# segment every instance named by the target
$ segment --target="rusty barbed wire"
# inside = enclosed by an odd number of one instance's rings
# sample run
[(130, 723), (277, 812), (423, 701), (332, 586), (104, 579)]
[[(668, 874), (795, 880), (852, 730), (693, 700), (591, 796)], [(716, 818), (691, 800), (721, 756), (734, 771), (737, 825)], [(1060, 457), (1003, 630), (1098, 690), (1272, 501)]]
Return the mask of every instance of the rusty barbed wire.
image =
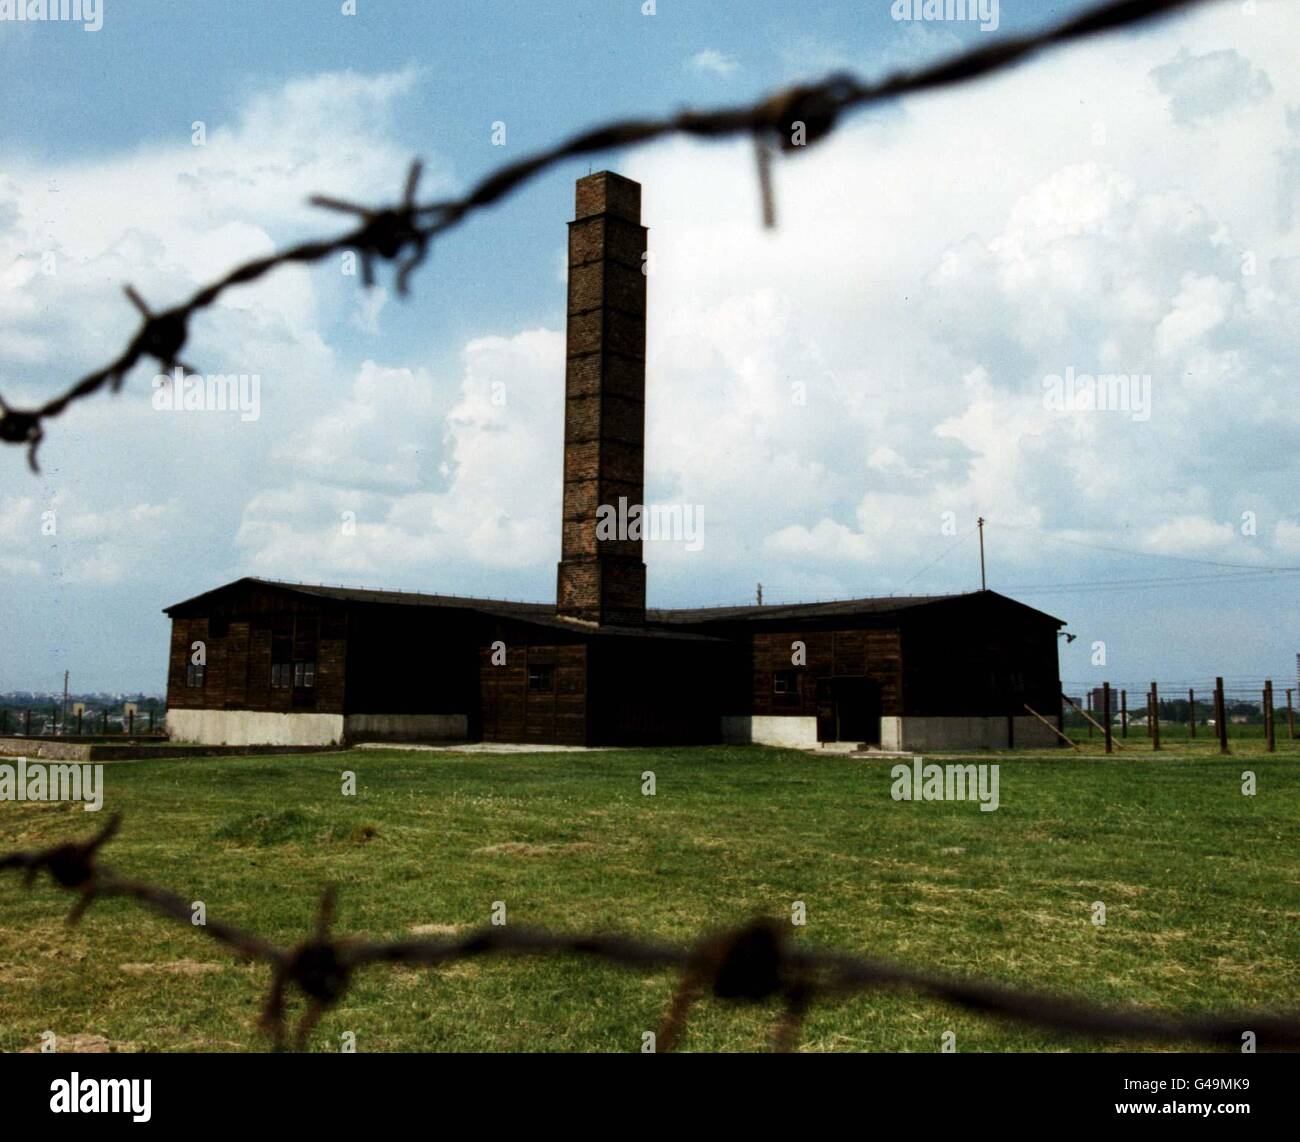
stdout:
[(542, 171), (566, 159), (612, 148), (639, 145), (674, 134), (708, 139), (747, 134), (754, 137), (764, 225), (776, 225), (771, 165), (774, 147), (790, 153), (830, 135), (843, 113), (882, 100), (963, 83), (1005, 68), (1045, 48), (1149, 20), (1205, 0), (1111, 0), (1041, 32), (1005, 38), (914, 71), (897, 72), (874, 84), (842, 71), (817, 82), (791, 85), (751, 104), (709, 112), (686, 110), (666, 118), (622, 120), (585, 131), (551, 148), (505, 165), (481, 180), (464, 197), (421, 205), (414, 199), (423, 164), (412, 162), (400, 203), (385, 207), (368, 207), (321, 195), (312, 196), (311, 204), (359, 217), (357, 227), (334, 238), (301, 243), (239, 266), (172, 308), (153, 312), (130, 285), (124, 288), (143, 321), (125, 350), (109, 364), (82, 377), (65, 392), (34, 409), (12, 408), (0, 396), (0, 442), (27, 446), (29, 466), (38, 473), (37, 451), (44, 437), (44, 421), (61, 415), (68, 406), (105, 388), (119, 392), (127, 374), (141, 359), (154, 359), (166, 370), (194, 371), (178, 359), (189, 335), (190, 319), (234, 286), (253, 282), (283, 264), (317, 262), (333, 254), (351, 250), (361, 258), (364, 285), (374, 285), (374, 259), (397, 263), (395, 283), (399, 295), (407, 294), (410, 274), (426, 260), (432, 240), (474, 213), (506, 197)]
[(258, 1021), (278, 1051), (285, 1047), (289, 993), (297, 991), (307, 1003), (292, 1036), (299, 1050), (321, 1017), (347, 993), (356, 970), (381, 963), (436, 967), (488, 955), (572, 955), (632, 968), (678, 971), (681, 978), (657, 1031), (656, 1050), (670, 1051), (681, 1043), (692, 1006), (707, 993), (724, 1001), (756, 1003), (778, 1000), (782, 1010), (773, 1032), (773, 1047), (780, 1051), (794, 1050), (802, 1022), (815, 1000), (848, 998), (871, 990), (904, 990), (981, 1014), (1008, 1019), (1060, 1035), (1241, 1047), (1243, 1033), (1252, 1032), (1258, 1049), (1300, 1049), (1300, 1013), (1281, 1015), (1253, 1010), (1221, 1015), (1179, 1015), (1136, 1008), (1102, 1007), (1078, 999), (1013, 988), (1003, 984), (927, 972), (851, 954), (796, 946), (788, 939), (790, 925), (764, 918), (683, 946), (606, 933), (565, 934), (524, 926), (485, 926), (460, 937), (421, 937), (379, 942), (331, 935), (335, 890), (323, 893), (314, 933), (300, 943), (284, 949), (251, 932), (217, 921), (194, 925), (191, 905), (170, 890), (121, 877), (99, 863), (100, 850), (120, 830), (120, 813), (88, 840), (0, 856), (0, 870), (21, 869), (29, 886), (45, 870), (59, 887), (79, 894), (68, 921), (77, 924), (95, 899), (119, 897), (134, 900), (156, 913), (200, 930), (244, 959), (268, 963), (272, 978)]

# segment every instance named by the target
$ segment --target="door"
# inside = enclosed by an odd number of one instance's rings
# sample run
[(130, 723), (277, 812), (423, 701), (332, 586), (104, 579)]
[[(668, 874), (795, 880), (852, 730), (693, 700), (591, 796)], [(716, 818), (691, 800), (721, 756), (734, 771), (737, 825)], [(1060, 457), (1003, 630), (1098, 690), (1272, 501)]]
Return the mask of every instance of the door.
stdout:
[(816, 682), (816, 701), (817, 741), (825, 742), (838, 740), (838, 726), (833, 689), (833, 678), (818, 678)]
[(881, 696), (879, 684), (866, 676), (843, 676), (818, 679), (816, 688), (817, 730), (818, 741), (845, 741), (875, 745), (880, 745)]

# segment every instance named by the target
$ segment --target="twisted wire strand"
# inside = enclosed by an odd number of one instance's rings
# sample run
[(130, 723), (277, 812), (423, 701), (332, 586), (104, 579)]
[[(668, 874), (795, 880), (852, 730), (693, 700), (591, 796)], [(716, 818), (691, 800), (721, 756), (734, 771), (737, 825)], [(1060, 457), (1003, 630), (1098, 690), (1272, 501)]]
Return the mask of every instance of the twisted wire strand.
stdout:
[(782, 1011), (772, 1031), (775, 1050), (794, 1050), (802, 1022), (814, 1001), (841, 1000), (870, 991), (901, 990), (984, 1015), (1006, 1019), (1057, 1034), (1095, 1038), (1191, 1043), (1222, 1048), (1241, 1047), (1244, 1033), (1254, 1033), (1258, 1049), (1300, 1049), (1300, 1014), (1258, 1011), (1183, 1015), (1134, 1007), (1104, 1007), (1078, 999), (929, 971), (837, 951), (796, 945), (788, 939), (790, 926), (765, 917), (682, 946), (611, 933), (559, 933), (536, 927), (488, 925), (461, 936), (375, 941), (332, 936), (335, 891), (323, 893), (314, 932), (297, 944), (283, 948), (251, 931), (216, 921), (194, 926), (190, 904), (170, 890), (120, 876), (99, 862), (100, 849), (119, 831), (120, 815), (115, 815), (97, 834), (85, 840), (0, 856), (0, 870), (21, 869), (30, 885), (43, 870), (61, 887), (78, 895), (68, 921), (77, 923), (95, 899), (128, 898), (161, 916), (200, 930), (241, 958), (268, 963), (273, 977), (258, 1020), (277, 1050), (287, 1045), (289, 999), (296, 994), (307, 1002), (292, 1037), (300, 1050), (320, 1018), (346, 994), (358, 969), (388, 963), (432, 968), (486, 956), (558, 955), (588, 958), (628, 968), (678, 971), (680, 979), (657, 1032), (657, 1050), (670, 1051), (682, 1041), (692, 1006), (706, 994), (728, 1002), (779, 1002)]
[(600, 151), (642, 144), (675, 134), (707, 139), (748, 134), (755, 139), (764, 224), (776, 224), (770, 160), (774, 145), (789, 153), (830, 135), (843, 113), (884, 100), (964, 83), (1006, 68), (1041, 50), (1148, 20), (1206, 0), (1111, 0), (1038, 33), (1004, 38), (921, 69), (894, 73), (874, 83), (843, 71), (816, 82), (791, 85), (751, 104), (705, 112), (688, 110), (663, 118), (621, 120), (584, 131), (550, 148), (505, 165), (485, 177), (461, 197), (421, 205), (415, 200), (423, 164), (413, 161), (400, 200), (394, 205), (369, 207), (317, 194), (311, 204), (357, 218), (356, 226), (335, 238), (304, 242), (242, 264), (169, 309), (154, 311), (129, 284), (124, 290), (141, 317), (141, 325), (125, 349), (111, 362), (79, 379), (63, 393), (32, 409), (12, 408), (0, 396), (0, 442), (27, 446), (31, 471), (39, 472), (37, 453), (45, 434), (45, 422), (62, 414), (72, 404), (102, 390), (120, 391), (128, 372), (143, 359), (154, 359), (166, 373), (178, 368), (195, 373), (179, 356), (189, 337), (191, 317), (214, 304), (228, 289), (258, 280), (283, 264), (315, 263), (335, 253), (355, 250), (361, 261), (365, 286), (374, 285), (376, 259), (396, 263), (396, 292), (406, 296), (411, 275), (427, 259), (433, 239), (514, 192), (539, 173), (567, 159)]

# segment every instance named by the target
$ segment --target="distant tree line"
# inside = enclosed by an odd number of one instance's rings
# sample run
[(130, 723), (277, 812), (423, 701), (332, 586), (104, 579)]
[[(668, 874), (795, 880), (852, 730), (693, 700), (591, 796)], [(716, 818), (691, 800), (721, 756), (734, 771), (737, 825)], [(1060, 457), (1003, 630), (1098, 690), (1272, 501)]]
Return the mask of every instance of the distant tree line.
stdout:
[[(1225, 700), (1225, 710), (1229, 721), (1242, 717), (1245, 724), (1261, 726), (1264, 722), (1263, 703), (1243, 700)], [(1158, 706), (1158, 718), (1162, 723), (1187, 724), (1189, 720), (1189, 704), (1187, 698), (1159, 699)], [(1145, 724), (1148, 712), (1145, 694), (1129, 694), (1128, 716), (1130, 723)], [(1213, 702), (1198, 700), (1194, 703), (1197, 724), (1208, 724), (1214, 717)], [(1083, 715), (1067, 706), (1063, 721), (1066, 727), (1086, 727), (1088, 723)], [(1117, 722), (1120, 716), (1119, 691), (1112, 691), (1112, 718)], [(1285, 705), (1275, 707), (1275, 716), (1279, 722), (1285, 723)], [(1102, 714), (1099, 704), (1095, 703), (1091, 713), (1094, 719), (1101, 722)], [(1082, 695), (1074, 698), (1082, 703)]]

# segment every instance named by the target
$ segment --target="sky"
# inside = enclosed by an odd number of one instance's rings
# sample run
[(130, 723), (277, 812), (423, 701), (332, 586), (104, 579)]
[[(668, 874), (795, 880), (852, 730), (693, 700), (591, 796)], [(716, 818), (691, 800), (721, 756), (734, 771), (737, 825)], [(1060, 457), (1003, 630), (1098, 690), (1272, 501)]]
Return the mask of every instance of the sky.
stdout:
[[(341, 259), (281, 269), (196, 318), (183, 358), (201, 374), (245, 375), (256, 410), (169, 409), (153, 363), (48, 423), (37, 476), (18, 447), (0, 449), (0, 688), (97, 690), (162, 692), (169, 640), (164, 607), (241, 576), (535, 600), (552, 599), (559, 551), (566, 243), (575, 181), (594, 167), (640, 180), (648, 235), (647, 502), (696, 508), (704, 540), (646, 543), (650, 605), (677, 606), (773, 602), (978, 589), (977, 518), (984, 516), (988, 585), (1067, 621), (1060, 671), (1067, 684), (1295, 680), (1300, 634), (1300, 417), (1295, 329), (1300, 325), (1300, 5), (1224, 0), (1157, 23), (1053, 51), (993, 78), (860, 111), (824, 140), (776, 157), (776, 228), (763, 228), (751, 142), (671, 140), (563, 163), (438, 240), (402, 299), (386, 265), (369, 292)], [(0, 20), (0, 394), (11, 407), (37, 404), (119, 353), (138, 326), (125, 284), (161, 309), (244, 260), (347, 227), (347, 218), (308, 204), (312, 193), (373, 205), (394, 200), (414, 156), (423, 159), (422, 199), (458, 194), (501, 165), (605, 120), (748, 102), (779, 86), (846, 68), (870, 79), (1057, 21), (1081, 5), (1001, 0), (994, 23), (895, 19), (889, 0), (815, 3), (644, 0), (275, 0), (102, 0), (102, 26)], [(1096, 409), (1086, 378), (1125, 377)]]

